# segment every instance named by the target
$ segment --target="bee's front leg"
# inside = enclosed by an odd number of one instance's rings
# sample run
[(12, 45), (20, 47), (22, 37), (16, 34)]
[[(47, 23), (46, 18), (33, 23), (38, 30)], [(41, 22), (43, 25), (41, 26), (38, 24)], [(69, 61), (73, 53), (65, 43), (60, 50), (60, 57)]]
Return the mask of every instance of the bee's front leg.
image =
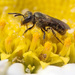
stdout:
[(34, 27), (34, 23), (33, 26), (24, 31), (23, 35), (29, 30), (30, 30)]

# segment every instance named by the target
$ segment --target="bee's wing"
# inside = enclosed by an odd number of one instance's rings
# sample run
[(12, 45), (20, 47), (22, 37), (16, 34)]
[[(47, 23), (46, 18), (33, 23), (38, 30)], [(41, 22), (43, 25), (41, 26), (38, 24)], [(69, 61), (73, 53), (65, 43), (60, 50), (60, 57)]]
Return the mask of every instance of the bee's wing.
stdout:
[(62, 21), (55, 18), (52, 18), (52, 21), (58, 24), (63, 28), (68, 29), (70, 29), (69, 25), (68, 25)]
[(48, 26), (52, 27), (52, 28), (62, 35), (64, 35), (65, 34), (67, 29), (71, 29), (70, 28), (67, 24), (62, 21), (55, 18), (51, 17), (47, 15), (46, 14), (46, 18), (42, 20), (44, 21), (42, 22), (47, 22), (48, 24)]

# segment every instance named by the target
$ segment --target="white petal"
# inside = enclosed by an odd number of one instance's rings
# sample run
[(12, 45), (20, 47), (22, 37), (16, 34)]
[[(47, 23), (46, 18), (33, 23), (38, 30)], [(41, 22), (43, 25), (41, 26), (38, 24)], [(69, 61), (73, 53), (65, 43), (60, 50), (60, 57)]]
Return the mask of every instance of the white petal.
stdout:
[(62, 67), (63, 72), (64, 70), (65, 75), (75, 75), (75, 64), (68, 64)]
[(0, 75), (4, 75), (7, 70), (8, 66), (9, 68), (10, 62), (9, 64), (8, 59), (0, 61)]
[[(64, 66), (60, 67), (54, 66), (49, 66), (44, 69), (40, 68), (38, 71), (38, 74), (35, 75), (75, 75), (75, 63), (73, 64), (68, 64)], [(27, 73), (27, 75), (28, 75), (28, 74)]]
[(24, 75), (25, 74), (24, 69), (24, 68), (23, 64), (17, 63), (13, 64), (9, 67), (9, 68), (7, 72), (7, 75)]
[(47, 67), (38, 73), (38, 75), (64, 75), (62, 73), (62, 69), (60, 67), (54, 66), (49, 66)]
[(53, 66), (49, 66), (44, 69), (39, 69), (38, 74), (39, 75), (75, 75), (75, 64), (68, 64), (62, 67)]

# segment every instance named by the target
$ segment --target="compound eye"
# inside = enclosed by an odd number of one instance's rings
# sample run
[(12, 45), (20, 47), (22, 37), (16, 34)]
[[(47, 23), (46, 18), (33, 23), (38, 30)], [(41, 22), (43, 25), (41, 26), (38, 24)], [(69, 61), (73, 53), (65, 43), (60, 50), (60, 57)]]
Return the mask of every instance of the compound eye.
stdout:
[(31, 21), (32, 17), (31, 16), (27, 16), (29, 17), (26, 17), (22, 19), (21, 20), (21, 25), (23, 25)]
[(29, 17), (25, 18), (25, 22), (27, 23), (31, 21), (32, 17), (31, 16), (27, 16)]

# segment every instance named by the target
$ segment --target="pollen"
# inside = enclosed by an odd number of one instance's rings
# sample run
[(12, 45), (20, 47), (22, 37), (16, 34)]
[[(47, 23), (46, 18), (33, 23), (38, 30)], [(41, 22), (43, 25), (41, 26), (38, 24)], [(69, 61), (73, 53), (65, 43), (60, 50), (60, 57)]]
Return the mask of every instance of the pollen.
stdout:
[(0, 20), (0, 30), (3, 30), (6, 24), (7, 23), (3, 20)]
[(70, 39), (69, 37), (65, 39), (64, 46), (70, 46), (71, 44), (71, 37)]

